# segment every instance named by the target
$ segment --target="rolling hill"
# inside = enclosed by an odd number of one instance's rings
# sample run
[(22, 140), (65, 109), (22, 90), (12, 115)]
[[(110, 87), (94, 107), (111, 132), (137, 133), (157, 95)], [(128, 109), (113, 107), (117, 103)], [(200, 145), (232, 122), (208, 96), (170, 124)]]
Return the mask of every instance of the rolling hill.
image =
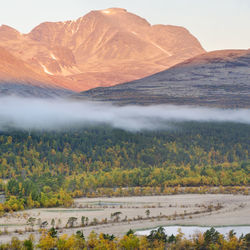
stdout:
[(120, 105), (131, 104), (149, 105), (152, 104), (169, 104), (196, 105), (213, 106), (229, 108), (250, 108), (250, 50), (225, 50), (223, 51), (217, 51), (206, 53), (188, 60), (169, 69), (145, 78), (111, 87), (93, 89), (76, 95), (77, 98), (98, 101), (105, 101)]

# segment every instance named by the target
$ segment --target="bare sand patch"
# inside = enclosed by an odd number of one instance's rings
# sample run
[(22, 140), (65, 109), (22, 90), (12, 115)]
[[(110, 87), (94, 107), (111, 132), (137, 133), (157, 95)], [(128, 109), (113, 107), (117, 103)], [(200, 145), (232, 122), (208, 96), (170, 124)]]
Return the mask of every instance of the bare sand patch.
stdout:
[[(75, 199), (76, 208), (44, 208), (28, 210), (16, 213), (0, 218), (0, 231), (9, 230), (9, 235), (0, 235), (0, 242), (5, 242), (11, 239), (12, 236), (17, 236), (21, 239), (27, 237), (29, 233), (26, 232), (22, 234), (14, 233), (15, 229), (25, 231), (27, 219), (31, 217), (48, 222), (48, 228), (50, 228), (52, 219), (55, 219), (55, 224), (61, 228), (65, 226), (69, 217), (77, 217), (76, 228), (60, 229), (61, 233), (71, 234), (80, 229), (87, 235), (93, 230), (99, 233), (103, 232), (113, 234), (120, 236), (127, 232), (130, 229), (137, 230), (142, 229), (153, 228), (157, 226), (178, 225), (214, 226), (239, 225), (250, 225), (250, 196), (238, 195), (214, 194), (185, 194), (181, 195), (147, 196), (133, 197), (92, 198), (83, 198)], [(99, 222), (107, 220), (107, 224), (98, 225), (92, 226), (80, 227), (81, 217), (83, 216), (88, 217), (89, 223), (95, 220)], [(110, 215), (115, 212), (120, 212), (119, 221), (115, 221)], [(208, 206), (216, 207), (219, 203), (221, 207), (217, 210), (207, 211)], [(38, 238), (40, 234), (36, 231), (34, 234)], [(146, 210), (150, 210), (150, 215), (146, 215)], [(34, 225), (34, 230), (38, 230), (38, 225)], [(182, 216), (177, 215), (182, 214)]]

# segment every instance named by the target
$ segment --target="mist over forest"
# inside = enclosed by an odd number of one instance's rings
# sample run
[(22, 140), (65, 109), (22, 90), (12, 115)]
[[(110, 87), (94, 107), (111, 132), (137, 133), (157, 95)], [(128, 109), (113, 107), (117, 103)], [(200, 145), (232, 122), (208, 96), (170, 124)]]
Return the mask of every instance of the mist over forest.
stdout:
[(171, 128), (173, 122), (175, 123), (188, 121), (207, 122), (230, 122), (250, 124), (250, 109), (224, 109), (188, 106), (161, 105), (143, 106), (117, 106), (102, 103), (81, 101), (60, 99), (43, 99), (12, 97), (5, 97), (0, 99), (0, 129), (3, 130), (10, 128), (26, 130), (57, 130), (87, 126), (106, 125), (116, 128), (132, 131), (164, 129)]

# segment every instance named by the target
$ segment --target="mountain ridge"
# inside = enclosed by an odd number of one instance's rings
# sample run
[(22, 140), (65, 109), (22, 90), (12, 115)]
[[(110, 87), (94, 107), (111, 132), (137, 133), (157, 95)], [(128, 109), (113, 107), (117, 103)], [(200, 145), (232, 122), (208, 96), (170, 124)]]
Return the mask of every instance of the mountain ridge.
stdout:
[(19, 58), (31, 66), (33, 70), (42, 75), (46, 75), (53, 84), (60, 84), (65, 88), (75, 91), (81, 91), (100, 86), (111, 86), (116, 84), (141, 78), (163, 70), (172, 66), (184, 60), (205, 52), (199, 42), (189, 31), (182, 27), (167, 25), (152, 25), (145, 19), (120, 8), (110, 8), (105, 10), (92, 11), (74, 21), (54, 22), (44, 22), (35, 27), (28, 34), (22, 34), (18, 31), (6, 25), (0, 26), (0, 46), (4, 48), (17, 58)]

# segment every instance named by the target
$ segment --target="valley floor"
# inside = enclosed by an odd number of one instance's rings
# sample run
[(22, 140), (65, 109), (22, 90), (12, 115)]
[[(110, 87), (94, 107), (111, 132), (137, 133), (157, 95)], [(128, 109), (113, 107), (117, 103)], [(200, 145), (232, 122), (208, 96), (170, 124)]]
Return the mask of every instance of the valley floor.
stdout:
[[(181, 195), (150, 196), (105, 198), (83, 198), (75, 199), (75, 208), (45, 208), (28, 210), (16, 213), (0, 218), (0, 229), (2, 233), (0, 236), (0, 243), (9, 242), (14, 235), (21, 239), (26, 239), (31, 232), (26, 232), (32, 227), (25, 224), (30, 217), (36, 218), (33, 234), (38, 241), (39, 235), (37, 221), (48, 221), (47, 229), (51, 227), (51, 220), (55, 219), (55, 226), (59, 227), (59, 234), (70, 234), (74, 233), (78, 230), (83, 230), (85, 237), (93, 230), (97, 233), (107, 233), (119, 236), (123, 235), (130, 229), (137, 230), (158, 227), (156, 226), (179, 225), (216, 226), (243, 225), (250, 225), (250, 195), (245, 195), (207, 194), (185, 194)], [(77, 221), (74, 228), (64, 228), (67, 222), (70, 217), (76, 217)], [(88, 217), (88, 224), (95, 222), (99, 225), (80, 227), (82, 216)], [(120, 212), (119, 219), (113, 216), (111, 219), (111, 213)], [(148, 214), (145, 210), (149, 210)], [(107, 224), (99, 224), (101, 222)]]

